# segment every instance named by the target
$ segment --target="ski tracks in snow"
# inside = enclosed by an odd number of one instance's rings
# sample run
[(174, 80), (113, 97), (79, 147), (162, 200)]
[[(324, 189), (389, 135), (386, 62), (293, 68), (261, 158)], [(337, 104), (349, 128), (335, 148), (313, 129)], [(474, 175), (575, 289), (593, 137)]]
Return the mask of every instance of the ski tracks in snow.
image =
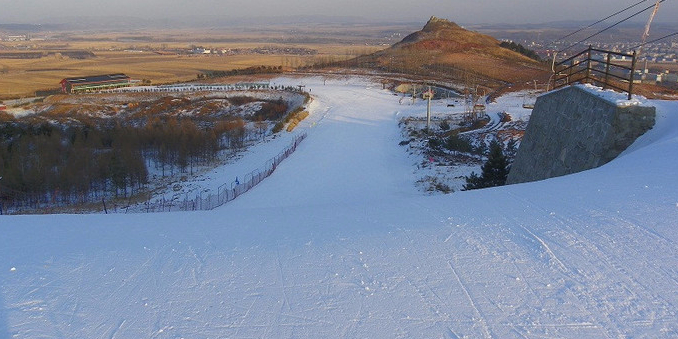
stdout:
[[(532, 230), (519, 224), (528, 234), (538, 238), (546, 250), (565, 268), (562, 272), (567, 280), (566, 291), (577, 299), (582, 308), (604, 332), (606, 337), (618, 337), (631, 334), (644, 328), (656, 333), (678, 334), (678, 327), (675, 323), (678, 298), (676, 294), (676, 246), (672, 241), (650, 230), (639, 221), (620, 216), (618, 211), (609, 211), (599, 206), (582, 207), (572, 203), (562, 206), (565, 210), (582, 211), (578, 213), (569, 213), (567, 217), (510, 193), (516, 199), (521, 201), (540, 214), (541, 222), (535, 223)], [(659, 246), (662, 250), (658, 251), (667, 258), (648, 257), (647, 248)], [(558, 257), (552, 249), (554, 245), (559, 248)], [(672, 267), (671, 271), (666, 271), (665, 266)], [(539, 237), (537, 233), (549, 235)]]
[(462, 280), (453, 265), (452, 261), (448, 261), (448, 266), (451, 270), (456, 280), (462, 289), (468, 300), (475, 311), (479, 318), (479, 322), (482, 324), (483, 333), (486, 338), (491, 338), (493, 337), (488, 326), (486, 318), (481, 310), (477, 306), (473, 296), (471, 295), (467, 286)]

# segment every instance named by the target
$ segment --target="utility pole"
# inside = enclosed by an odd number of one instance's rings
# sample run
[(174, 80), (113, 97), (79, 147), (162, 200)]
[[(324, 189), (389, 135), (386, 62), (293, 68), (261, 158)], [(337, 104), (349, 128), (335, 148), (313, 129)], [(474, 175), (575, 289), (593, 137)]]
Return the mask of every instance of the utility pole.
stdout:
[(431, 88), (431, 86), (428, 86), (428, 92), (426, 93), (427, 103), (427, 121), (426, 125), (427, 133), (431, 132), (430, 131), (431, 110), (431, 102), (433, 94)]

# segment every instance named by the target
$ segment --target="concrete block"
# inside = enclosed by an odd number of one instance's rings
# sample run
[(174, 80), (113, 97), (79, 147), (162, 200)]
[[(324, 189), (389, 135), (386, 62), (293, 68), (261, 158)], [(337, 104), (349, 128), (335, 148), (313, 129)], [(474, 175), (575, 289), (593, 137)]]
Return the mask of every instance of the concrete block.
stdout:
[(577, 86), (571, 86), (560, 90), (548, 93), (538, 98), (525, 134), (508, 178), (508, 184), (540, 180), (578, 172), (601, 166), (615, 158), (643, 134), (653, 127), (655, 122), (655, 108), (640, 106), (620, 106), (594, 94), (588, 90)]

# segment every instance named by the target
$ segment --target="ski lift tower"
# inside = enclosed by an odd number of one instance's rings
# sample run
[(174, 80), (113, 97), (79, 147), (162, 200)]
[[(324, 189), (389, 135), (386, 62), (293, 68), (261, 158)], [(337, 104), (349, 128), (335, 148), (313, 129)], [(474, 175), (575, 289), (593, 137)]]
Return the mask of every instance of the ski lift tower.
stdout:
[(484, 116), (486, 112), (486, 107), (484, 103), (479, 100), (485, 96), (478, 95), (478, 87), (470, 89), (468, 87), (464, 90), (465, 98), (465, 119), (472, 121), (476, 121), (480, 119), (480, 117)]
[(430, 131), (431, 110), (431, 101), (434, 95), (434, 93), (431, 87), (432, 86), (428, 86), (428, 90), (422, 94), (423, 98), (428, 100), (427, 101), (427, 121), (426, 126), (427, 132)]

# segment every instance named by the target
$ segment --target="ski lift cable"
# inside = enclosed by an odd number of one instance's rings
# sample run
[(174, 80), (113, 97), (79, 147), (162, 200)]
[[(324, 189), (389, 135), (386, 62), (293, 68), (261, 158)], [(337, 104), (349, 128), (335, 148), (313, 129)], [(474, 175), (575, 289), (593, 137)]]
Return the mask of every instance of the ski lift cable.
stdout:
[(633, 47), (632, 49), (635, 49), (643, 46), (649, 44), (665, 39), (673, 36), (678, 35), (678, 32), (674, 32), (674, 33), (669, 34), (660, 38), (655, 39), (651, 41), (643, 43)]
[[(651, 5), (619, 21), (583, 39), (569, 46), (558, 51), (557, 53), (559, 53), (580, 44), (585, 41), (602, 33), (617, 26), (622, 23), (627, 21), (634, 17), (643, 13), (655, 7), (655, 5)], [(660, 0), (659, 3), (666, 1), (667, 0)]]
[(642, 3), (648, 1), (646, 0), (642, 0), (638, 2), (619, 11), (595, 22), (587, 26), (577, 30), (556, 40), (552, 41), (555, 42), (561, 41), (582, 31), (592, 27), (611, 18), (620, 14), (641, 4)]

